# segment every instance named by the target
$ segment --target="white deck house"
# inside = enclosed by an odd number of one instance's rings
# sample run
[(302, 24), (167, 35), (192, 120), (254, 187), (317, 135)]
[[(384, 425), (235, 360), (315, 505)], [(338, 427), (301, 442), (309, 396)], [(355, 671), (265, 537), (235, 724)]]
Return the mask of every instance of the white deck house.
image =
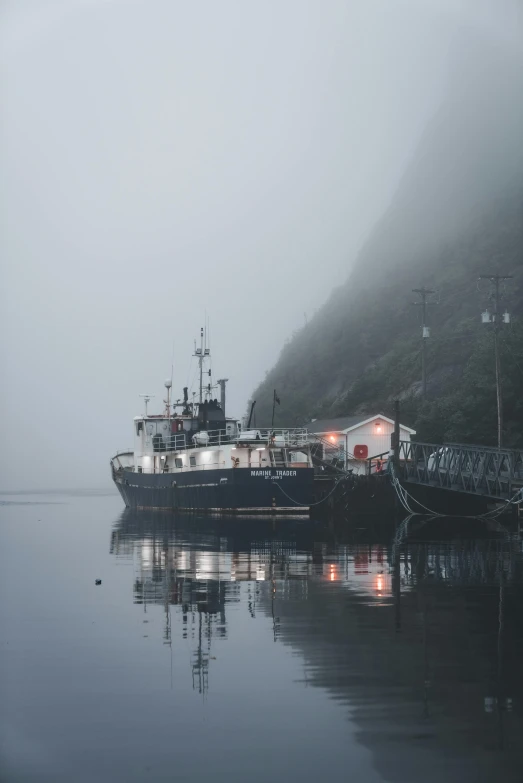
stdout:
[[(340, 466), (359, 474), (363, 474), (369, 470), (369, 459), (371, 472), (378, 470), (386, 461), (391, 448), (391, 435), (394, 430), (394, 424), (393, 420), (381, 414), (370, 416), (348, 416), (332, 419), (326, 419), (314, 420), (306, 425), (309, 433), (320, 437), (323, 447), (324, 459), (329, 462), (337, 461)], [(400, 440), (409, 441), (416, 431), (400, 423)], [(313, 437), (310, 442), (315, 442)]]

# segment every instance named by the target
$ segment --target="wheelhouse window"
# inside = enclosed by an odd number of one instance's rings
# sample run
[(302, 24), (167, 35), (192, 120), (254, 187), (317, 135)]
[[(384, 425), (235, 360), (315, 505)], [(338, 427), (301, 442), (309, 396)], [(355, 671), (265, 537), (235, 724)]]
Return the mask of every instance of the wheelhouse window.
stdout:
[(143, 421), (140, 421), (136, 423), (136, 434), (138, 435), (142, 432), (143, 428)]
[(182, 468), (183, 466), (183, 460), (180, 458), (175, 458), (175, 467), (178, 468)]

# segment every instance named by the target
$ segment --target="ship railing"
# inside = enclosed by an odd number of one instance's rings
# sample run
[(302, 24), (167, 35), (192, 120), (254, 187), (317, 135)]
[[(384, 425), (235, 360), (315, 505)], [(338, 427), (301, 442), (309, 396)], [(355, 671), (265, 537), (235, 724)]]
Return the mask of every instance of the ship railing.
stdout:
[(218, 461), (208, 462), (195, 465), (183, 465), (178, 467), (171, 465), (167, 468), (164, 466), (157, 468), (153, 466), (138, 472), (145, 474), (149, 474), (176, 475), (182, 473), (189, 473), (199, 471), (222, 469), (228, 466), (224, 459)]
[(159, 452), (164, 451), (181, 451), (189, 449), (220, 445), (233, 443), (234, 439), (228, 431), (224, 430), (215, 430), (211, 431), (203, 431), (199, 433), (194, 433), (190, 431), (174, 434), (157, 442), (154, 446), (154, 450)]
[(243, 430), (233, 435), (225, 430), (214, 430), (197, 433), (186, 432), (174, 434), (166, 438), (159, 439), (153, 446), (154, 452), (181, 451), (197, 448), (226, 445), (266, 445), (273, 448), (298, 448), (307, 446), (309, 438), (306, 429), (302, 428), (283, 429), (279, 428), (256, 428), (248, 430)]
[[(218, 460), (204, 463), (176, 465), (162, 463), (159, 467), (153, 465), (144, 469), (138, 469), (138, 472), (142, 474), (166, 475), (167, 474), (175, 476), (181, 473), (188, 474), (195, 472), (228, 468), (232, 465), (224, 460)], [(253, 470), (268, 470), (272, 468), (281, 469), (296, 469), (296, 463), (288, 459), (272, 464), (263, 464), (253, 459), (242, 465), (241, 467)], [(123, 469), (112, 469), (116, 475), (121, 474)]]
[(239, 444), (243, 443), (247, 444), (253, 442), (259, 443), (260, 442), (272, 447), (281, 448), (285, 447), (290, 448), (304, 447), (308, 444), (309, 438), (308, 432), (306, 428), (250, 428), (252, 429), (240, 431), (235, 442)]

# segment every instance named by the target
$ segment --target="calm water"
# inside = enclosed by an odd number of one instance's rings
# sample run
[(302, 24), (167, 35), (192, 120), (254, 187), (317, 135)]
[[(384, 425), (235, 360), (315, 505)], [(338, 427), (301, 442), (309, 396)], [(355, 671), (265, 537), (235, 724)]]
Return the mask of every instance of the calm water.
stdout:
[(391, 520), (357, 521), (350, 532), (301, 521), (226, 520), (123, 513), (119, 495), (0, 496), (1, 780), (16, 783), (84, 783), (211, 780), (222, 782), (353, 780), (364, 783), (523, 781), (523, 572), (520, 542), (499, 532), (415, 522), (395, 533)]

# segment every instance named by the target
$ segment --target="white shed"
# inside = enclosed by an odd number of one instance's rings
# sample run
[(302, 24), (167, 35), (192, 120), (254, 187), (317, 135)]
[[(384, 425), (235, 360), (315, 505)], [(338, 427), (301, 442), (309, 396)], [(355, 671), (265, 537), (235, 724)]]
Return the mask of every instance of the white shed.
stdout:
[[(371, 459), (371, 471), (375, 471), (380, 462), (386, 461), (391, 449), (391, 435), (394, 430), (394, 421), (383, 414), (377, 414), (370, 417), (356, 416), (349, 416), (332, 419), (314, 420), (307, 425), (308, 432), (315, 437), (311, 437), (311, 443), (317, 442), (320, 437), (323, 448), (324, 460), (329, 461), (337, 460), (348, 469), (352, 469), (356, 473), (366, 473)], [(416, 431), (400, 423), (400, 440), (409, 441)]]

